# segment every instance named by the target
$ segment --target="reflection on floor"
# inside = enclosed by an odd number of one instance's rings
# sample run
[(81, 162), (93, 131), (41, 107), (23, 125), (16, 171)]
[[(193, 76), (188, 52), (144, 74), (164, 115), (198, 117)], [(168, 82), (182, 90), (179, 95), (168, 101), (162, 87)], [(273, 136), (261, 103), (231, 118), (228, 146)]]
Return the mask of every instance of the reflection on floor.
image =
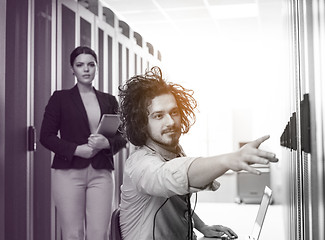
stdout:
[[(258, 211), (259, 205), (255, 204), (222, 203), (198, 202), (196, 206), (195, 211), (200, 218), (208, 225), (223, 225), (229, 227), (237, 233), (241, 237), (238, 239), (244, 239), (245, 236), (249, 235), (251, 231)], [(285, 240), (285, 230), (284, 211), (283, 206), (279, 205), (270, 205), (267, 213), (261, 233), (260, 238), (262, 240)], [(200, 232), (196, 232), (199, 239), (203, 236)]]

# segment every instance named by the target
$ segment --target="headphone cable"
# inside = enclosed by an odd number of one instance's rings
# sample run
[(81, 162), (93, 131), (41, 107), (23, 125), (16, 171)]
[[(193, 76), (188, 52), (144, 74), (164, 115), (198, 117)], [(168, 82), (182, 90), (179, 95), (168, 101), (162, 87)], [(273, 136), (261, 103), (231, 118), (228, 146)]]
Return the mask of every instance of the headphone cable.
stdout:
[(168, 197), (163, 203), (157, 210), (154, 216), (153, 225), (153, 240), (155, 240), (155, 227), (156, 217), (159, 211), (165, 204), (169, 199)]

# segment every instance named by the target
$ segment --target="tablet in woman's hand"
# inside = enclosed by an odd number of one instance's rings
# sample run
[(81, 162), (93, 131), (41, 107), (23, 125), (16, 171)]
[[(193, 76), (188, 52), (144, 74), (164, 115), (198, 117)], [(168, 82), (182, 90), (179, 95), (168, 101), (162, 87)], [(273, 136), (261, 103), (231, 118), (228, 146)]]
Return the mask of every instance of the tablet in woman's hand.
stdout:
[(107, 137), (111, 137), (115, 135), (118, 128), (120, 124), (120, 119), (119, 115), (115, 114), (103, 114), (103, 115), (96, 131), (96, 133), (101, 134)]

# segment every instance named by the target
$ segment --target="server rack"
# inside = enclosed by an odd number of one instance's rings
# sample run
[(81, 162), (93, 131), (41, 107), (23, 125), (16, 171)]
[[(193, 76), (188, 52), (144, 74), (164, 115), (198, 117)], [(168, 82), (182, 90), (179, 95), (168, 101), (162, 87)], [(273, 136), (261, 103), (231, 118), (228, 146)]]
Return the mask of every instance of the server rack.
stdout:
[[(45, 106), (50, 96), (53, 91), (72, 87), (75, 83), (68, 62), (70, 52), (78, 45), (87, 45), (96, 51), (100, 61), (99, 72), (94, 82), (95, 88), (111, 93), (117, 97), (118, 91), (118, 85), (134, 74), (143, 73), (146, 68), (155, 65), (161, 66), (160, 55), (155, 47), (151, 44), (149, 49), (146, 41), (123, 21), (117, 17), (113, 11), (100, 0), (85, 1), (81, 0), (9, 0), (1, 2), (1, 32), (4, 37), (0, 42), (3, 47), (3, 58), (4, 68), (0, 69), (1, 95), (1, 117), (1, 139), (0, 158), (1, 196), (0, 201), (1, 223), (0, 239), (39, 240), (47, 239), (60, 240), (60, 224), (57, 220), (55, 208), (51, 200), (51, 178), (50, 169), (52, 154), (38, 143), (40, 126)], [(116, 156), (116, 184), (122, 183), (120, 173), (123, 169), (124, 160), (132, 149), (129, 147)], [(119, 196), (119, 185), (116, 189), (116, 196)], [(143, 44), (137, 44), (140, 38)], [(15, 151), (11, 151), (14, 143)], [(120, 201), (116, 197), (116, 204)]]
[(324, 76), (324, 68), (323, 68), (325, 56), (324, 47), (324, 2), (316, 0), (288, 0), (289, 12), (288, 11), (291, 46), (291, 63), (293, 72), (291, 82), (291, 87), (294, 91), (291, 93), (290, 110), (288, 123), (285, 127), (280, 140), (281, 144), (284, 148), (283, 153), (287, 162), (287, 190), (286, 203), (288, 216), (287, 221), (289, 229), (287, 239), (300, 240), (324, 239), (324, 133), (324, 101), (323, 97), (325, 88), (322, 79)]

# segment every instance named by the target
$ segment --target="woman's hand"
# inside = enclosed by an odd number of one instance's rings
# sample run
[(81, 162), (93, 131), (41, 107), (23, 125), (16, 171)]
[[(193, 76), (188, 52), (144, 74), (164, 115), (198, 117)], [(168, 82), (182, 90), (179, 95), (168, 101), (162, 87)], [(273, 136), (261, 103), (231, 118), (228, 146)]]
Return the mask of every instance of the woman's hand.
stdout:
[(238, 238), (237, 234), (234, 231), (227, 227), (220, 225), (216, 225), (208, 226), (210, 225), (206, 225), (200, 228), (200, 232), (206, 237), (211, 238), (220, 238), (225, 235), (229, 237), (229, 239), (233, 239)]
[(91, 134), (88, 139), (88, 146), (92, 148), (101, 150), (102, 149), (106, 149), (110, 148), (110, 144), (107, 138), (105, 137), (101, 134)]
[(88, 159), (89, 158), (91, 158), (97, 154), (100, 150), (101, 149), (95, 149), (89, 146), (87, 145), (89, 144), (85, 144), (77, 146), (76, 150), (75, 151), (74, 155), (77, 156)]

